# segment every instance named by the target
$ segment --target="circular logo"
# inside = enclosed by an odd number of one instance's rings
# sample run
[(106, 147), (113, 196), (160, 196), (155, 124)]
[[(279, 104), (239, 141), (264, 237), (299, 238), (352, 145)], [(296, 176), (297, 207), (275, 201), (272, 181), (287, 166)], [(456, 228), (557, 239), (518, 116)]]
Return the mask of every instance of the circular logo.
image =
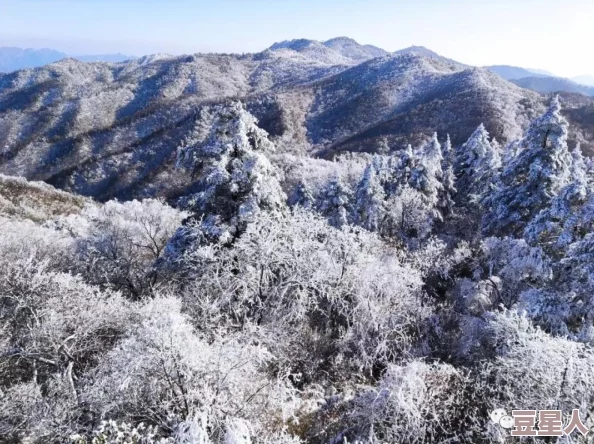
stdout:
[(514, 418), (508, 415), (504, 415), (500, 420), (499, 423), (501, 426), (502, 427), (506, 429), (511, 429), (514, 425)]
[(497, 424), (499, 424), (502, 417), (507, 416), (506, 410), (500, 408), (491, 412), (489, 416), (490, 416), (491, 421)]

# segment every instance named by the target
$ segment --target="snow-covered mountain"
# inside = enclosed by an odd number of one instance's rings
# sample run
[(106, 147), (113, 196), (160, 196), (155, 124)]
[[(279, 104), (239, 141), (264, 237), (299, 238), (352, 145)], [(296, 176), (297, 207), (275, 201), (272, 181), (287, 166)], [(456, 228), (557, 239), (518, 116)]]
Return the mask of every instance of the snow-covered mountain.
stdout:
[(323, 45), (330, 48), (348, 58), (358, 61), (362, 61), (384, 56), (388, 54), (388, 52), (372, 45), (361, 45), (351, 38), (345, 37), (337, 37), (323, 42)]
[(457, 67), (468, 67), (468, 65), (463, 64), (457, 61), (444, 57), (429, 49), (425, 47), (421, 46), (413, 46), (395, 51), (394, 54), (399, 55), (418, 55), (433, 59), (437, 59), (443, 62), (453, 65)]
[[(395, 149), (417, 142), (436, 130), (444, 137), (449, 132), (454, 144), (462, 144), (481, 121), (501, 143), (519, 136), (529, 121), (543, 111), (548, 98), (510, 83), (484, 69), (470, 68), (432, 53), (424, 53), (417, 48), (392, 54), (343, 38), (323, 42), (296, 40), (277, 43), (259, 54), (225, 55), (149, 56), (120, 64), (88, 63), (67, 59), (39, 68), (0, 75), (0, 173), (25, 176), (30, 179), (46, 181), (61, 188), (104, 199), (149, 196), (175, 196), (185, 193), (193, 179), (175, 168), (177, 148), (193, 128), (202, 110), (218, 102), (239, 98), (260, 121), (259, 125), (269, 132), (279, 151), (329, 157), (339, 151), (375, 151), (380, 139), (387, 138)], [(575, 111), (572, 139), (589, 151), (594, 147), (580, 113)], [(576, 109), (587, 109), (588, 103), (575, 102)]]
[(289, 57), (298, 55), (321, 63), (342, 65), (349, 65), (359, 63), (374, 58), (384, 56), (390, 54), (384, 50), (371, 45), (361, 45), (354, 40), (346, 37), (338, 37), (322, 42), (306, 39), (301, 39), (278, 42), (269, 47), (269, 51)]

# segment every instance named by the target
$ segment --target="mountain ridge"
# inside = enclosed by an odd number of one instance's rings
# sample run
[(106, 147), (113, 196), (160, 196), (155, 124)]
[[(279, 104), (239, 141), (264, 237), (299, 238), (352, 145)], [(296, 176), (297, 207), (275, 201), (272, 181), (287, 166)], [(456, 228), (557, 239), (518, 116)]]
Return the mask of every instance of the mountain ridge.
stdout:
[[(181, 145), (203, 113), (225, 100), (241, 100), (269, 134), (279, 153), (328, 157), (343, 151), (374, 152), (383, 138), (387, 138), (392, 149), (401, 149), (409, 143), (416, 144), (437, 129), (441, 137), (450, 132), (453, 144), (460, 145), (481, 122), (502, 143), (518, 136), (530, 120), (544, 110), (548, 97), (519, 87), (484, 69), (455, 64), (445, 58), (419, 54), (417, 50), (402, 54), (390, 54), (358, 62), (322, 44), (305, 40), (285, 43), (257, 54), (238, 55), (200, 54), (181, 56), (158, 55), (118, 64), (86, 63), (67, 58), (48, 66), (0, 75), (0, 173), (23, 176), (33, 180), (42, 180), (63, 189), (104, 200), (115, 197), (123, 199), (157, 196), (168, 198), (184, 194), (192, 184), (192, 176), (175, 169), (177, 147)], [(573, 125), (572, 143), (580, 142), (586, 151), (594, 149), (589, 136), (588, 111), (591, 101), (584, 98), (570, 98), (568, 111)], [(344, 40), (338, 42), (341, 48), (352, 44)]]

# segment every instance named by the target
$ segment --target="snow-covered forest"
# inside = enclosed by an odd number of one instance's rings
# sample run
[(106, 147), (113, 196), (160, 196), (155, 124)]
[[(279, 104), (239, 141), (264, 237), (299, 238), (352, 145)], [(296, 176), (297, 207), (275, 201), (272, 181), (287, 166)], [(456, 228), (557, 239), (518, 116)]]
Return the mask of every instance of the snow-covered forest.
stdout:
[[(429, 134), (419, 146), (400, 147), (383, 140), (377, 154), (343, 154), (330, 161), (281, 152), (240, 101), (231, 101), (202, 108), (177, 151), (177, 171), (192, 177), (192, 188), (182, 198), (98, 202), (20, 178), (0, 175), (0, 438), (2, 442), (245, 444), (352, 443), (507, 443), (510, 431), (492, 422), (488, 414), (496, 409), (557, 409), (568, 415), (578, 408), (587, 427), (594, 426), (594, 299), (594, 163), (568, 142), (569, 126), (555, 97), (546, 112), (531, 122), (521, 138), (500, 145), (481, 124), (464, 144), (453, 144), (447, 134)], [(534, 443), (586, 442), (579, 432), (557, 439), (532, 437)]]

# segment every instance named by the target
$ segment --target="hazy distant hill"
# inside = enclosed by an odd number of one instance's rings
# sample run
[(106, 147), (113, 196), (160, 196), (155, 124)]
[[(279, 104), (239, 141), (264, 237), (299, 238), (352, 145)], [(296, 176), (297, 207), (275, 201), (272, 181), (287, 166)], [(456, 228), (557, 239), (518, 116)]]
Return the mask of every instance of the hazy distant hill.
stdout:
[(70, 56), (62, 52), (49, 49), (26, 49), (10, 47), (0, 47), (0, 72), (6, 73), (18, 70), (39, 67), (70, 57), (86, 62), (94, 62), (98, 61), (111, 62), (120, 62), (136, 58), (135, 57), (118, 54), (90, 55), (74, 56)]
[(543, 93), (565, 92), (570, 93), (578, 93), (590, 96), (594, 96), (594, 77), (585, 75), (572, 79), (568, 79), (555, 76), (543, 70), (531, 70), (518, 67), (503, 65), (487, 66), (487, 69), (512, 82), (524, 88)]
[(577, 76), (570, 79), (574, 81), (575, 82), (584, 85), (594, 87), (594, 76), (590, 75), (580, 75), (582, 76)]
[(74, 58), (81, 61), (86, 62), (106, 62), (117, 63), (137, 59), (137, 57), (118, 53), (116, 54), (109, 54), (91, 55), (71, 56)]
[(17, 70), (41, 66), (52, 63), (67, 57), (65, 53), (49, 49), (26, 49), (10, 47), (0, 47), (0, 72), (11, 72)]
[(512, 80), (524, 78), (529, 77), (549, 77), (553, 76), (545, 71), (539, 70), (532, 70), (519, 67), (504, 65), (495, 65), (484, 67), (497, 74), (507, 80)]
[[(0, 172), (48, 182), (60, 188), (103, 199), (179, 195), (187, 191), (193, 179), (175, 167), (177, 148), (192, 129), (202, 109), (230, 98), (240, 98), (270, 134), (280, 152), (290, 151), (308, 155), (330, 156), (339, 151), (374, 151), (381, 139), (387, 138), (394, 150), (419, 141), (437, 130), (442, 138), (449, 132), (455, 145), (462, 143), (481, 122), (502, 143), (520, 135), (528, 122), (544, 110), (548, 97), (519, 87), (484, 69), (472, 68), (416, 47), (393, 54), (343, 38), (321, 42), (306, 39), (277, 43), (259, 54), (235, 55), (200, 54), (181, 56), (156, 55), (118, 64), (88, 63), (67, 59), (39, 68), (0, 75)], [(585, 103), (576, 101), (574, 114), (569, 108), (565, 111), (572, 122), (572, 143), (579, 140), (587, 151), (594, 148), (594, 142), (589, 138), (588, 97)]]
[(590, 87), (576, 83), (570, 80), (557, 77), (526, 77), (528, 78), (515, 79), (511, 81), (524, 88), (526, 88), (543, 93), (568, 92), (579, 93), (594, 97), (594, 87)]

